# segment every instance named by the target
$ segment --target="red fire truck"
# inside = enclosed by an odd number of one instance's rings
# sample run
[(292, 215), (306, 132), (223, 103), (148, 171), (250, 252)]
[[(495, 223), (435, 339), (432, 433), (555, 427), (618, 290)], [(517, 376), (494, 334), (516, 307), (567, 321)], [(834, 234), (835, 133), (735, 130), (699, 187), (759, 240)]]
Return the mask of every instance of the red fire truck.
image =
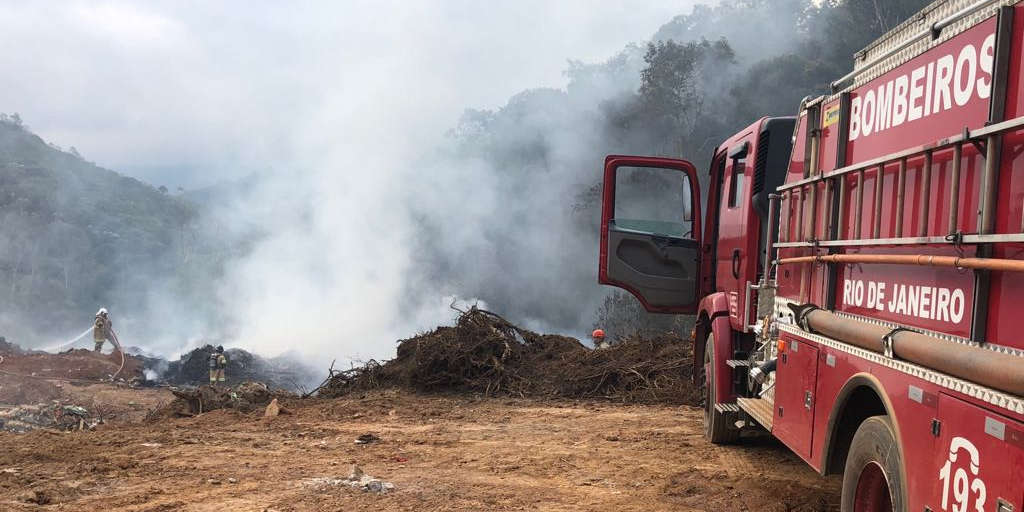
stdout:
[[(609, 155), (605, 161), (599, 281), (631, 291), (650, 312), (697, 314), (694, 371), (704, 392), (706, 437), (713, 443), (737, 442), (747, 430), (765, 429), (822, 474), (843, 474), (842, 511), (908, 511), (1003, 512), (1024, 510), (1024, 227), (1024, 5), (1017, 0), (947, 0), (935, 2), (855, 56), (854, 71), (832, 83), (832, 93), (803, 101), (795, 118), (763, 118), (722, 143), (713, 154), (706, 194), (701, 194), (696, 170), (687, 160)], [(700, 198), (709, 203), (702, 224)]]

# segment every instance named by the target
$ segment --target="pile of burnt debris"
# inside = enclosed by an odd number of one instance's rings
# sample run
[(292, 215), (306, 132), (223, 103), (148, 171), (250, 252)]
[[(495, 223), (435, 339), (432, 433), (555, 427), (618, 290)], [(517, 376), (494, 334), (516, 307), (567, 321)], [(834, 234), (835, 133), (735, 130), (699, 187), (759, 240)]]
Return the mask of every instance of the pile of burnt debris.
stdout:
[[(75, 348), (56, 353), (25, 349), (0, 337), (0, 374), (37, 378), (75, 379), (95, 381), (119, 380), (134, 385), (198, 386), (209, 382), (209, 357), (215, 350), (214, 346), (207, 344), (183, 354), (174, 362), (136, 347), (125, 347), (123, 360), (120, 352), (107, 350), (103, 353), (95, 353), (91, 349)], [(298, 391), (316, 384), (322, 374), (301, 362), (298, 358), (288, 354), (272, 358), (266, 358), (242, 349), (232, 348), (225, 352), (228, 362), (225, 385), (234, 386), (249, 381), (265, 382), (271, 389)]]
[(474, 307), (460, 315), (453, 327), (444, 326), (416, 337), (398, 341), (397, 358), (384, 362), (370, 361), (361, 366), (342, 371), (331, 369), (329, 377), (315, 390), (320, 397), (338, 397), (351, 393), (383, 388), (399, 388), (424, 392), (468, 392), (496, 396), (571, 398), (601, 398), (630, 403), (696, 403), (698, 397), (692, 382), (692, 343), (675, 333), (630, 337), (609, 348), (591, 350), (574, 338), (556, 335), (541, 335), (513, 324), (497, 314)]
[[(285, 355), (273, 358), (265, 358), (242, 349), (232, 348), (225, 351), (228, 364), (225, 372), (226, 376), (225, 386), (235, 386), (248, 381), (256, 381), (264, 383), (271, 389), (281, 389), (297, 391), (310, 384), (310, 377), (321, 373), (310, 368), (296, 358)], [(163, 362), (164, 366), (159, 372), (161, 381), (178, 386), (196, 385), (208, 382), (209, 376), (209, 357), (216, 350), (214, 346), (208, 344), (181, 355), (178, 361)]]
[(204, 385), (195, 388), (181, 389), (171, 389), (175, 399), (169, 403), (154, 410), (149, 416), (150, 420), (176, 416), (193, 416), (219, 409), (231, 409), (246, 413), (265, 408), (269, 404), (276, 399), (285, 399), (298, 398), (298, 395), (283, 390), (272, 390), (265, 384), (258, 382), (245, 382), (233, 387)]
[(47, 429), (67, 431), (78, 430), (90, 430), (103, 421), (101, 417), (80, 406), (67, 404), (55, 400), (48, 403), (30, 405), (0, 406), (0, 431), (22, 433), (37, 429)]

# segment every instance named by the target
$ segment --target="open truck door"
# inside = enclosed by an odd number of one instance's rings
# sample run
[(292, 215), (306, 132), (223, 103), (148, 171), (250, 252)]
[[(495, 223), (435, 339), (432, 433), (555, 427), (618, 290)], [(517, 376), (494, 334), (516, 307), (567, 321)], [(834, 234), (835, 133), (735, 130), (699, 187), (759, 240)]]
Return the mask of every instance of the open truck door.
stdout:
[(699, 298), (699, 271), (701, 238), (699, 191), (695, 168), (689, 161), (675, 159), (610, 155), (606, 157), (604, 174), (599, 272), (599, 282), (625, 289), (638, 298), (648, 312), (686, 314), (695, 313)]

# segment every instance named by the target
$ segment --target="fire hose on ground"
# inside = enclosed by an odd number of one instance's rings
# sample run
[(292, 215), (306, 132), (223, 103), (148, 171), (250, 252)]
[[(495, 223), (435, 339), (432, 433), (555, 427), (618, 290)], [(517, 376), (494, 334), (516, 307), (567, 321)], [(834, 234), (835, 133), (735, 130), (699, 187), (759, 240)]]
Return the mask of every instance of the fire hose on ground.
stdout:
[(112, 382), (123, 369), (125, 365), (125, 357), (123, 349), (115, 332), (112, 327), (110, 328), (111, 340), (120, 355), (121, 360), (120, 365), (117, 371), (111, 376)]

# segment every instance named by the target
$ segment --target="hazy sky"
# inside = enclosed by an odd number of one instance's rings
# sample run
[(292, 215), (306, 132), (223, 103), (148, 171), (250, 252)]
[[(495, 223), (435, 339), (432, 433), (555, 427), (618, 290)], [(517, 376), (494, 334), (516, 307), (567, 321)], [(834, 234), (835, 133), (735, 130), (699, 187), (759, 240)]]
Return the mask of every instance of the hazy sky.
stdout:
[[(459, 282), (431, 282), (414, 295), (409, 286), (423, 277), (413, 240), (422, 235), (410, 205), (420, 206), (443, 230), (444, 258), (477, 252), (495, 226), (485, 224), (509, 209), (499, 162), (429, 159), (465, 108), (498, 108), (522, 89), (565, 86), (567, 60), (605, 61), (631, 42), (643, 42), (672, 17), (690, 11), (694, 0), (576, 0), (305, 2), (27, 2), (0, 0), (0, 112), (17, 112), (42, 138), (66, 148), (74, 145), (86, 159), (161, 186), (195, 188), (263, 170), (258, 185), (240, 199), (216, 204), (213, 226), (258, 225), (268, 234), (224, 268), (209, 302), (224, 304), (223, 320), (213, 325), (194, 324), (205, 304), (191, 303), (155, 282), (145, 304), (124, 304), (119, 311), (126, 340), (162, 354), (179, 354), (212, 335), (225, 335), (225, 343), (270, 355), (294, 349), (319, 364), (324, 357), (352, 358), (393, 357), (394, 340), (452, 320), (451, 297), (471, 302), (488, 296), (463, 290)], [(489, 272), (512, 278), (530, 299), (575, 297), (582, 326), (602, 292), (595, 284), (584, 299), (551, 285), (551, 275), (514, 275), (490, 259), (466, 271), (468, 283)], [(556, 261), (571, 220), (546, 218), (505, 234), (521, 243), (517, 250)], [(598, 162), (606, 148), (587, 146), (593, 126), (552, 137), (552, 154), (574, 162), (591, 153)], [(518, 204), (523, 217), (536, 218), (534, 206), (563, 203), (566, 183), (546, 182), (531, 204)], [(520, 319), (541, 330), (544, 319)], [(536, 126), (522, 127), (536, 137)]]
[(390, 138), (405, 147), (425, 147), (418, 143), (442, 136), (465, 107), (495, 108), (511, 95), (526, 88), (563, 85), (566, 59), (604, 60), (632, 41), (643, 41), (674, 15), (689, 11), (693, 0), (590, 0), (266, 2), (29, 2), (0, 0), (0, 19), (6, 20), (0, 38), (0, 112), (19, 112), (34, 131), (62, 147), (75, 146), (87, 159), (160, 185), (197, 187), (262, 169), (300, 167), (308, 155), (344, 139), (346, 148), (378, 148)]

